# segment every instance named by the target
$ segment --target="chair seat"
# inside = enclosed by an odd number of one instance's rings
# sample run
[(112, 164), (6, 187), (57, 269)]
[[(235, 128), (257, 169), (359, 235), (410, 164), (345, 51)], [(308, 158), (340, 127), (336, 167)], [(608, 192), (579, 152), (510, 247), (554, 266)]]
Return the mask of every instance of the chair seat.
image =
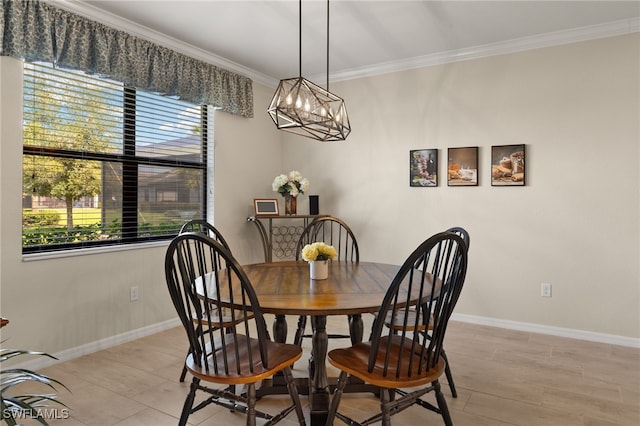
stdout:
[[(253, 383), (270, 377), (275, 373), (292, 364), (302, 356), (302, 350), (298, 345), (279, 343), (268, 341), (263, 343), (266, 347), (270, 366), (262, 366), (258, 339), (248, 338), (243, 335), (236, 335), (236, 342), (232, 334), (227, 334), (225, 340), (228, 354), (234, 352), (233, 345), (240, 349), (237, 358), (227, 356), (228, 372), (221, 371), (217, 373), (214, 369), (214, 361), (210, 355), (205, 362), (201, 363), (202, 367), (195, 364), (193, 354), (189, 354), (185, 362), (186, 367), (192, 375), (206, 381), (224, 384), (240, 384)], [(224, 364), (223, 347), (221, 339), (217, 339), (215, 347), (219, 348), (216, 352), (217, 363), (219, 370)], [(206, 352), (210, 354), (210, 345)], [(248, 339), (250, 345), (245, 345)], [(245, 348), (250, 347), (249, 353)], [(253, 373), (250, 368), (252, 363)]]
[[(420, 358), (420, 353), (411, 353), (410, 348), (412, 343), (411, 339), (404, 338), (404, 346), (401, 351), (402, 336), (393, 335), (380, 338), (380, 347), (385, 349), (384, 353), (379, 353), (376, 364), (372, 372), (368, 372), (368, 361), (371, 350), (371, 342), (362, 342), (351, 347), (331, 350), (328, 354), (328, 360), (335, 367), (374, 385), (387, 388), (405, 388), (423, 385), (431, 382), (439, 378), (445, 369), (446, 363), (441, 357), (435, 366), (418, 374), (417, 369)], [(389, 356), (388, 369), (387, 375), (383, 375), (383, 365), (385, 356)], [(410, 357), (414, 360), (411, 375), (407, 374), (408, 361)], [(400, 373), (396, 370), (399, 357), (403, 359), (402, 367)], [(388, 339), (391, 339), (389, 350), (387, 352)]]
[[(422, 312), (413, 308), (408, 309), (402, 309), (396, 312), (396, 314), (392, 316), (391, 312), (388, 313), (385, 319), (385, 326), (393, 330), (402, 330), (406, 321), (406, 330), (413, 331), (424, 331), (427, 329), (422, 318)], [(433, 316), (430, 314), (429, 323), (429, 329), (433, 329)], [(416, 321), (416, 316), (418, 316), (418, 320)], [(417, 328), (415, 325), (417, 323)]]
[[(222, 317), (216, 312), (211, 312), (210, 318), (202, 317), (198, 317), (196, 313), (193, 312), (192, 319), (195, 324), (199, 324), (216, 327), (225, 327), (223, 328), (231, 327), (235, 325), (241, 321), (240, 318), (233, 319), (230, 313), (223, 312)], [(247, 319), (253, 318), (253, 313), (247, 313)], [(244, 319), (243, 315), (242, 320)]]

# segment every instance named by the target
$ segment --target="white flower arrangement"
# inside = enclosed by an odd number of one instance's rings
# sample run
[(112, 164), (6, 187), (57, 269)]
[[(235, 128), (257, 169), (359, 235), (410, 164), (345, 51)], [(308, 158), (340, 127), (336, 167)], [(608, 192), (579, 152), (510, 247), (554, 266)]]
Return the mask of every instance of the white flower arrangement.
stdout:
[(301, 173), (298, 171), (291, 171), (288, 175), (282, 174), (276, 177), (273, 182), (272, 187), (273, 191), (280, 193), (283, 197), (289, 195), (295, 197), (300, 194), (303, 194), (309, 190), (309, 183), (308, 179), (302, 177)]
[(325, 260), (329, 260), (337, 257), (337, 252), (334, 247), (323, 242), (314, 242), (314, 243), (305, 245), (301, 251), (302, 259), (308, 262), (315, 261)]

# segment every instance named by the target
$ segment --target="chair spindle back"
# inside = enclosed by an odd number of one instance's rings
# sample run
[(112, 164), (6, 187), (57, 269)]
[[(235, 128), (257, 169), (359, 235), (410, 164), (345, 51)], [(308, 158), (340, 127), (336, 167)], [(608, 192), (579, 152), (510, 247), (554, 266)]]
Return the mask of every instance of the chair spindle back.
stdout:
[[(168, 249), (165, 260), (165, 272), (171, 298), (187, 334), (194, 362), (200, 368), (208, 374), (236, 376), (253, 374), (256, 365), (268, 366), (267, 353), (263, 343), (268, 340), (266, 324), (253, 288), (240, 266), (223, 244), (201, 233), (187, 233), (181, 234), (173, 240)], [(251, 337), (257, 338), (260, 343), (259, 351), (261, 360), (254, 360), (249, 346)], [(225, 327), (221, 320), (226, 314), (231, 316), (235, 327)]]
[(230, 251), (230, 247), (224, 238), (221, 232), (210, 223), (203, 219), (193, 219), (183, 224), (179, 232), (179, 234), (190, 232), (200, 233), (204, 235), (208, 236), (219, 242), (226, 248)]
[(299, 260), (301, 251), (304, 245), (316, 242), (323, 242), (333, 246), (338, 253), (336, 260), (358, 262), (359, 260), (359, 251), (357, 241), (354, 234), (350, 228), (345, 222), (338, 218), (329, 216), (318, 218), (309, 224), (303, 231), (298, 241), (296, 249), (296, 260)]
[[(368, 366), (369, 372), (381, 368), (384, 376), (388, 371), (396, 371), (397, 375), (418, 376), (424, 374), (438, 363), (442, 349), (445, 332), (450, 316), (459, 297), (466, 274), (467, 264), (467, 244), (459, 235), (452, 232), (442, 232), (427, 239), (408, 257), (389, 287), (373, 325), (371, 334), (372, 346)], [(414, 324), (408, 324), (409, 316), (404, 315), (406, 307), (417, 305), (423, 310), (423, 315), (413, 315)], [(384, 326), (386, 321), (395, 318), (404, 318), (402, 326), (393, 330)], [(423, 339), (415, 330), (421, 329), (432, 329), (432, 339)], [(384, 360), (375, 355), (385, 353)], [(381, 345), (388, 345), (383, 351)]]

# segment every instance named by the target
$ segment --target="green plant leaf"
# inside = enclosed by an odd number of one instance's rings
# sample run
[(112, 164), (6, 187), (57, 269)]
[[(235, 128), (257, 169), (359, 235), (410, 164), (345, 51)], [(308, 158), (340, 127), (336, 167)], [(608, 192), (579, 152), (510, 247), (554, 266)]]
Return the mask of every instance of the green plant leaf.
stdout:
[(22, 355), (26, 355), (45, 356), (57, 360), (57, 358), (49, 354), (42, 352), (32, 351), (26, 350), (4, 349), (0, 349), (0, 362), (5, 361), (14, 357)]
[[(32, 418), (36, 420), (41, 424), (46, 426), (48, 424), (37, 409), (49, 406), (49, 403), (54, 403), (68, 408), (64, 403), (56, 399), (55, 394), (37, 394), (15, 395), (7, 395), (7, 391), (11, 390), (13, 387), (26, 382), (36, 382), (56, 390), (54, 384), (59, 385), (65, 389), (69, 390), (63, 383), (46, 375), (22, 368), (11, 368), (0, 370), (1, 419), (9, 426), (17, 425), (15, 414), (17, 413), (33, 415)], [(4, 349), (0, 349), (0, 363), (22, 355), (26, 355), (45, 356), (54, 359), (58, 358), (46, 353), (26, 350)]]

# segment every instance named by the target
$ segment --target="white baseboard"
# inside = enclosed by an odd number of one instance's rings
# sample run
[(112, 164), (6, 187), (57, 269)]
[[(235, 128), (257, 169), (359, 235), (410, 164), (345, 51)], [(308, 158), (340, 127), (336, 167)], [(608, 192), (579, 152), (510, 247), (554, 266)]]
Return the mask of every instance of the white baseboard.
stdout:
[(180, 325), (181, 323), (179, 318), (170, 320), (133, 330), (117, 335), (58, 352), (50, 354), (58, 359), (57, 360), (46, 357), (40, 357), (15, 365), (19, 368), (24, 368), (32, 370), (38, 370), (65, 361), (89, 354), (150, 335), (167, 330)]
[(563, 337), (609, 344), (636, 348), (640, 348), (640, 339), (623, 336), (592, 332), (581, 330), (556, 327), (530, 323), (521, 322), (462, 314), (453, 313), (451, 319), (457, 321), (495, 327)]
[[(457, 321), (495, 327), (556, 336), (603, 343), (636, 348), (640, 348), (640, 339), (622, 336), (591, 332), (581, 330), (564, 328), (485, 317), (454, 313), (450, 319)], [(52, 354), (57, 360), (41, 357), (16, 365), (16, 367), (34, 370), (45, 368), (54, 364), (72, 359), (157, 333), (181, 325), (177, 318), (110, 337)]]

